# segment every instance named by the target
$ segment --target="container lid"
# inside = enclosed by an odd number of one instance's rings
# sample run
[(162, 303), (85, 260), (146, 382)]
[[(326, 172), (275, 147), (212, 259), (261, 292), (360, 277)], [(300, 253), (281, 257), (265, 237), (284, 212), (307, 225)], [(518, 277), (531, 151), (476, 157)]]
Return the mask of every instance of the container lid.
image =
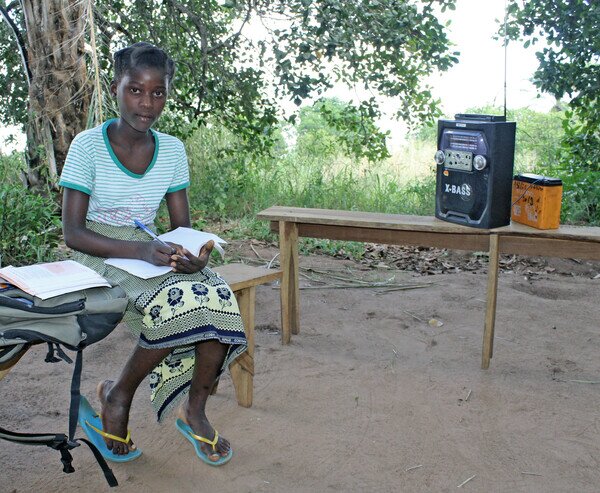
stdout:
[(558, 178), (548, 177), (547, 176), (530, 173), (523, 173), (514, 176), (515, 180), (521, 181), (542, 186), (562, 186), (562, 180)]

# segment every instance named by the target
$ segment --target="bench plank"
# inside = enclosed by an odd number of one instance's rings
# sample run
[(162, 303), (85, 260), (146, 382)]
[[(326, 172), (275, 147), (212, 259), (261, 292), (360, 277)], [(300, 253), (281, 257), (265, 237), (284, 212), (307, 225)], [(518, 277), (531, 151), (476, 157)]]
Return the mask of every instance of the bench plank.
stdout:
[(542, 230), (518, 223), (512, 223), (508, 226), (493, 229), (491, 232), (496, 233), (503, 237), (510, 236), (525, 236), (541, 238), (569, 240), (586, 241), (600, 243), (600, 227), (586, 226), (560, 225), (558, 229)]
[(479, 229), (442, 221), (432, 216), (420, 216), (351, 211), (273, 206), (256, 214), (259, 219), (274, 221), (282, 221), (303, 224), (337, 225), (347, 227), (353, 227), (413, 231), (423, 231), (456, 233), (456, 232), (485, 235), (490, 234), (488, 229)]
[(211, 268), (225, 279), (234, 292), (240, 290), (250, 287), (268, 283), (280, 279), (283, 273), (280, 270), (257, 267), (239, 263), (233, 263)]
[[(300, 223), (297, 227), (299, 237), (307, 237), (346, 241), (354, 241), (398, 245), (426, 246), (440, 248), (451, 248), (459, 250), (478, 251), (487, 251), (489, 247), (489, 236), (480, 234), (421, 231), (398, 230), (357, 227), (353, 226), (308, 224)], [(280, 223), (272, 222), (271, 227), (272, 232), (278, 232)]]
[(571, 258), (595, 260), (600, 260), (600, 239), (595, 242), (564, 237), (562, 238), (555, 238), (547, 236), (534, 236), (510, 235), (500, 234), (500, 253), (563, 258)]

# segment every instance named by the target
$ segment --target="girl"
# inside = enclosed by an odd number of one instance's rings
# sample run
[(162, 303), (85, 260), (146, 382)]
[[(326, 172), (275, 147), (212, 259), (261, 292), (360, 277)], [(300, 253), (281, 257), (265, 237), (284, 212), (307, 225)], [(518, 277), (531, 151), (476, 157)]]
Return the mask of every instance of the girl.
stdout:
[[(124, 320), (139, 338), (138, 343), (117, 380), (100, 382), (97, 391), (101, 407), (101, 426), (84, 428), (88, 434), (99, 433), (105, 441), (96, 440), (106, 458), (121, 461), (131, 460), (141, 454), (130, 439), (127, 427), (130, 407), (135, 391), (143, 379), (150, 373), (151, 399), (159, 420), (187, 394), (187, 399), (178, 409), (177, 428), (193, 443), (199, 457), (210, 464), (219, 465), (230, 460), (232, 453), (230, 443), (215, 431), (205, 414), (205, 406), (209, 393), (221, 373), (248, 346), (235, 297), (224, 281), (206, 267), (213, 243), (209, 242), (197, 256), (178, 245), (165, 246), (134, 227), (134, 218), (152, 227), (161, 200), (165, 197), (172, 229), (191, 226), (186, 189), (189, 185), (189, 173), (184, 146), (177, 138), (150, 129), (163, 112), (174, 74), (174, 62), (160, 48), (141, 42), (114, 53), (114, 78), (109, 89), (118, 102), (120, 117), (81, 133), (72, 142), (59, 183), (64, 189), (62, 220), (65, 242), (72, 249), (76, 260), (91, 267), (126, 291), (130, 300)], [(106, 257), (143, 259), (156, 265), (171, 265), (172, 273), (146, 280), (138, 278), (104, 263)]]

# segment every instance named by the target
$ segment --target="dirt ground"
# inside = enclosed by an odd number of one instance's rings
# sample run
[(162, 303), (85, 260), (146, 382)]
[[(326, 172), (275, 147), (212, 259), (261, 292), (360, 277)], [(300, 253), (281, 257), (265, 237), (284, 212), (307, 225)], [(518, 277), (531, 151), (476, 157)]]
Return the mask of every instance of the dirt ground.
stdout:
[[(237, 406), (229, 375), (222, 378), (218, 394), (209, 400), (208, 413), (214, 425), (232, 442), (235, 457), (223, 468), (211, 468), (196, 458), (189, 443), (177, 432), (172, 418), (158, 425), (149, 404), (149, 390), (144, 383), (135, 398), (130, 425), (134, 439), (144, 453), (137, 462), (112, 465), (123, 492), (434, 492), (468, 491), (481, 492), (596, 492), (600, 490), (600, 397), (599, 264), (592, 262), (504, 259), (499, 284), (494, 355), (489, 370), (480, 370), (486, 283), (485, 268), (461, 269), (467, 260), (446, 271), (399, 270), (394, 262), (361, 263), (314, 255), (301, 257), (301, 331), (287, 347), (280, 344), (278, 286), (261, 286), (257, 292), (254, 406), (248, 409)], [(32, 349), (0, 384), (0, 425), (16, 430), (67, 432), (70, 366), (44, 363), (44, 349)], [(63, 474), (56, 451), (1, 442), (0, 455), (0, 492), (109, 491), (88, 448), (74, 450), (75, 474)], [(82, 394), (92, 397), (97, 380), (115, 377), (136, 341), (121, 327), (106, 340), (85, 350)], [(271, 259), (277, 251), (272, 245), (240, 244), (247, 257)], [(339, 288), (350, 279), (357, 280), (352, 288)]]

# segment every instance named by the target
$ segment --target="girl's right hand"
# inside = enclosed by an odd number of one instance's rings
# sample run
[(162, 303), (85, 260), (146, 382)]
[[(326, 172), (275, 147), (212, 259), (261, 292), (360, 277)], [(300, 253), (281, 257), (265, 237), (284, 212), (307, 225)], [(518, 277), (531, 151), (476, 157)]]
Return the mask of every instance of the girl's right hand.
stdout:
[(150, 242), (144, 242), (142, 246), (141, 256), (140, 254), (141, 259), (146, 261), (154, 265), (165, 266), (170, 265), (171, 255), (177, 252), (174, 246), (170, 248), (155, 240)]

